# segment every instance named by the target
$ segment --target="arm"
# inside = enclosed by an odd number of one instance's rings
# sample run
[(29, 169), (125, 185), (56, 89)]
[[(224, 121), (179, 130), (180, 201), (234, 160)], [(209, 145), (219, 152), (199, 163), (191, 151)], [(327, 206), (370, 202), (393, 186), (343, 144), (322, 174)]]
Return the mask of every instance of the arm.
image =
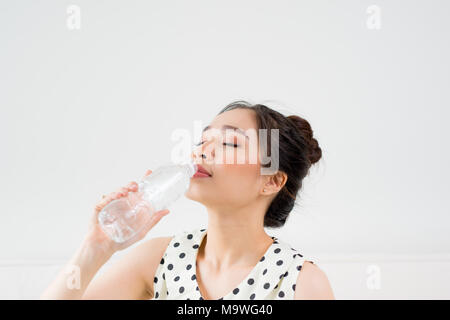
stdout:
[(82, 244), (77, 251), (53, 281), (40, 296), (40, 299), (79, 299), (81, 298), (89, 283), (94, 276), (103, 264), (109, 259), (112, 254), (101, 250), (97, 250), (86, 241), (83, 241)]
[[(88, 286), (98, 271), (116, 251), (123, 250), (144, 237), (153, 226), (159, 222), (161, 218), (170, 212), (166, 209), (153, 213), (140, 232), (126, 242), (116, 243), (103, 231), (98, 221), (98, 214), (110, 201), (128, 196), (128, 192), (138, 192), (138, 186), (137, 182), (132, 182), (126, 187), (122, 188), (108, 196), (104, 196), (101, 202), (96, 205), (89, 226), (89, 231), (78, 250), (53, 281), (41, 295), (40, 299), (77, 299), (86, 298), (91, 299), (98, 298), (102, 299), (129, 298), (134, 299), (147, 298), (146, 283), (143, 279), (142, 266), (139, 262), (144, 256), (149, 256), (152, 264), (158, 251), (157, 241), (149, 240), (147, 246), (142, 244), (133, 249), (110, 270), (96, 280), (93, 286)], [(147, 170), (146, 175), (151, 174), (151, 170)], [(150, 253), (146, 254), (146, 248)]]
[(156, 270), (166, 249), (172, 237), (158, 237), (139, 244), (102, 274), (95, 278), (89, 286), (82, 298), (90, 300), (97, 299), (122, 299), (147, 300), (153, 298), (153, 281)]
[(331, 286), (325, 273), (316, 265), (310, 262), (305, 261), (300, 272), (296, 282), (296, 288), (294, 298), (296, 300), (334, 300), (335, 298)]

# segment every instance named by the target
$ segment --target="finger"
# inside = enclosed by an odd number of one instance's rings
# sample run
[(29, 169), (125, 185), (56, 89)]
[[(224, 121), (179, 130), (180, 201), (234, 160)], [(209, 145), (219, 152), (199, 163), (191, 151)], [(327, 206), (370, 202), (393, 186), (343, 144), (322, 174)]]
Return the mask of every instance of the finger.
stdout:
[(150, 219), (144, 226), (144, 228), (140, 231), (139, 235), (139, 239), (140, 239), (144, 238), (147, 233), (165, 216), (170, 212), (168, 209), (165, 209), (154, 213)]
[(105, 195), (103, 196), (101, 201), (95, 205), (94, 210), (94, 211), (97, 215), (109, 202), (111, 202), (116, 196), (114, 192), (108, 195)]
[(96, 224), (97, 222), (98, 216), (101, 211), (112, 201), (128, 195), (128, 191), (130, 191), (125, 187), (121, 188), (118, 189), (118, 190), (107, 195), (102, 195), (102, 197), (101, 201), (94, 206), (94, 213), (92, 219), (93, 219), (93, 223)]
[(122, 192), (116, 191), (114, 192), (112, 192), (109, 197), (112, 200), (118, 199), (122, 196), (121, 193)]
[(145, 173), (145, 174), (143, 178), (147, 177), (148, 176), (152, 173), (152, 170), (148, 169)]
[(170, 212), (168, 210), (164, 210), (156, 213), (152, 216), (149, 222), (145, 224), (143, 229), (140, 231), (139, 236), (140, 239), (144, 238), (147, 233), (166, 215)]
[(128, 195), (128, 188), (124, 187), (122, 187), (118, 189), (117, 192), (119, 195), (120, 196), (124, 196)]
[(126, 189), (127, 187), (128, 191), (133, 192), (137, 191), (138, 189), (138, 183), (134, 181), (132, 181), (127, 185)]

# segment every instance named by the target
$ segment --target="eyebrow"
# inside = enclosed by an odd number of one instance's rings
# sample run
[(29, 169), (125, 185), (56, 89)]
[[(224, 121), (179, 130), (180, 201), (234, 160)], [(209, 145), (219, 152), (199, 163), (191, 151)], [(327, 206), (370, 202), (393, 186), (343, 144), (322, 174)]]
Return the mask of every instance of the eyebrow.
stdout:
[[(248, 139), (250, 139), (249, 138), (242, 129), (229, 125), (224, 125), (221, 127), (221, 131), (225, 131), (227, 129), (231, 129), (243, 135)], [(202, 133), (210, 129), (212, 129), (211, 128), (210, 124), (203, 129)]]

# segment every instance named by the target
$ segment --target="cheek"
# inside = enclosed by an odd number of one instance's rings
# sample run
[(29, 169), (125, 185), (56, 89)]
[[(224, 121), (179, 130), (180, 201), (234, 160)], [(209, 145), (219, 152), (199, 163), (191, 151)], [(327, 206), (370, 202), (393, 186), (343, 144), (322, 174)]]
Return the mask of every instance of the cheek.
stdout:
[(252, 191), (257, 185), (258, 181), (259, 173), (258, 165), (253, 164), (236, 164), (232, 165), (221, 165), (220, 176), (217, 176), (220, 180), (219, 184), (232, 190), (239, 192), (254, 192)]

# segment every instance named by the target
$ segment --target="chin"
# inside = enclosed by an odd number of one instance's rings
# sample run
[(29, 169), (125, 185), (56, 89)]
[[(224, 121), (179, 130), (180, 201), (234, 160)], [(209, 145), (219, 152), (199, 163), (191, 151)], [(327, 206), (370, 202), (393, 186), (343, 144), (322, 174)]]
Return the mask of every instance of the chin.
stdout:
[(203, 190), (199, 190), (199, 188), (193, 188), (192, 185), (191, 185), (185, 194), (185, 197), (189, 199), (200, 203), (204, 203), (205, 201), (205, 196), (202, 191)]

